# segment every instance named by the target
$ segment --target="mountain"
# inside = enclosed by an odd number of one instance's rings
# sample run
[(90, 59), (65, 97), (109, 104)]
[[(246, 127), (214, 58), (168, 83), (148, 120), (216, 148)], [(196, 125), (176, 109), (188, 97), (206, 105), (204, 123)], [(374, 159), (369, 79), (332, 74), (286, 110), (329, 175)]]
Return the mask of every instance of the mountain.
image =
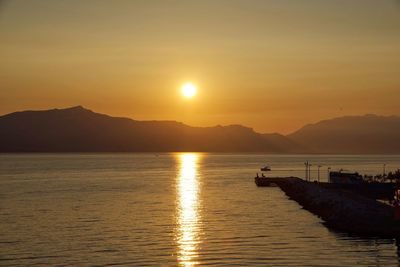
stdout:
[(113, 117), (97, 113), (79, 106), (70, 108), (39, 111), (25, 111), (8, 114), (0, 117), (0, 152), (159, 152), (182, 151), (227, 152), (255, 152), (278, 153), (299, 152), (302, 148), (280, 134), (259, 134), (251, 129), (238, 125), (207, 127), (191, 127), (175, 121), (138, 121), (126, 118)]
[(0, 117), (0, 152), (162, 152), (185, 151), (223, 152), (301, 153), (365, 154), (391, 154), (400, 153), (400, 117), (392, 116), (387, 117), (374, 115), (356, 116), (349, 116), (321, 121), (317, 123), (307, 125), (293, 133), (286, 136), (277, 133), (269, 134), (256, 133), (253, 129), (238, 125), (207, 127), (192, 127), (179, 122), (171, 121), (138, 121), (127, 118), (113, 117), (91, 111), (80, 106), (70, 108), (39, 111), (26, 111), (11, 113)]
[(349, 116), (326, 120), (313, 124), (307, 125), (286, 137), (298, 144), (305, 146), (314, 152), (321, 153), (353, 154), (357, 153), (362, 154), (393, 154), (400, 153), (400, 117), (394, 116), (379, 116), (370, 114), (362, 116)]
[(312, 149), (311, 151), (307, 146), (308, 145), (302, 145), (285, 136), (278, 133), (273, 133), (271, 134), (263, 134), (264, 138), (266, 138), (270, 142), (275, 144), (279, 149), (279, 151), (282, 151), (289, 154), (290, 153), (296, 154), (301, 153), (312, 153)]

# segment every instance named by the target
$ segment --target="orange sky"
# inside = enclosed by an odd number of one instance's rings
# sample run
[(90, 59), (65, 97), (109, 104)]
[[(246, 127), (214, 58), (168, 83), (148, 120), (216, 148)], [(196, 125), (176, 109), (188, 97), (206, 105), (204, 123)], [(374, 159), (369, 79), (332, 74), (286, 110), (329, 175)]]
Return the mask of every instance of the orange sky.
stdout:
[[(245, 0), (195, 1), (162, 0), (158, 1), (51, 1), (24, 1), (15, 0), (0, 2), (0, 114), (27, 109), (43, 109), (81, 105), (98, 112), (144, 120), (176, 120), (195, 126), (211, 126), (219, 124), (243, 124), (261, 132), (275, 132), (288, 133), (307, 123), (338, 116), (371, 113), (400, 116), (400, 3), (394, 0), (341, 0), (333, 1), (303, 0), (249, 1)], [(195, 82), (200, 90), (196, 98), (189, 100), (182, 98), (179, 92), (180, 85), (189, 80)]]

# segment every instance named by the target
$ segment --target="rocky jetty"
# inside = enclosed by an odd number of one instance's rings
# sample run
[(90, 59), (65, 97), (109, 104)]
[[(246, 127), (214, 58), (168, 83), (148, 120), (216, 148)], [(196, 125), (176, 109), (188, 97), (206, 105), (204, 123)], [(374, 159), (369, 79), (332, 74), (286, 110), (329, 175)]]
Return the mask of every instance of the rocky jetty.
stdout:
[(286, 194), (291, 199), (296, 201), (307, 210), (315, 214), (325, 221), (326, 225), (334, 229), (360, 235), (369, 236), (396, 237), (400, 237), (400, 221), (394, 220), (394, 207), (384, 203), (347, 191), (338, 189), (324, 188), (317, 183), (307, 182), (299, 178), (290, 177), (282, 179), (276, 183)]

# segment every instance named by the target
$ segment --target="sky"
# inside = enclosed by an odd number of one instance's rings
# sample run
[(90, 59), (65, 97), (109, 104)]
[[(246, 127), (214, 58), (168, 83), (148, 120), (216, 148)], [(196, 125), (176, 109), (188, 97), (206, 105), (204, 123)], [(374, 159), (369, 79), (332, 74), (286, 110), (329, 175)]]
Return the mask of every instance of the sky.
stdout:
[[(241, 124), (265, 133), (276, 132), (287, 134), (308, 123), (340, 116), (372, 113), (382, 115), (400, 115), (400, 0), (207, 0), (153, 0), (140, 1), (66, 0), (4, 1), (0, 2), (0, 115), (20, 110), (61, 108), (80, 105), (97, 112), (143, 120), (177, 120), (193, 126)], [(181, 84), (192, 81), (198, 88), (198, 94), (192, 99), (184, 99), (180, 93)]]

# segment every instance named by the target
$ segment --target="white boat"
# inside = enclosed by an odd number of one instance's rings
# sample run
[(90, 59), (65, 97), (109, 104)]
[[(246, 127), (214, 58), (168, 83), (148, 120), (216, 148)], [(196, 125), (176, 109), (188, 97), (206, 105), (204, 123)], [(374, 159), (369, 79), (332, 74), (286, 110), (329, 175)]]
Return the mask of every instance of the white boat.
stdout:
[(271, 171), (270, 165), (269, 167), (268, 165), (263, 167), (259, 170), (264, 171)]

